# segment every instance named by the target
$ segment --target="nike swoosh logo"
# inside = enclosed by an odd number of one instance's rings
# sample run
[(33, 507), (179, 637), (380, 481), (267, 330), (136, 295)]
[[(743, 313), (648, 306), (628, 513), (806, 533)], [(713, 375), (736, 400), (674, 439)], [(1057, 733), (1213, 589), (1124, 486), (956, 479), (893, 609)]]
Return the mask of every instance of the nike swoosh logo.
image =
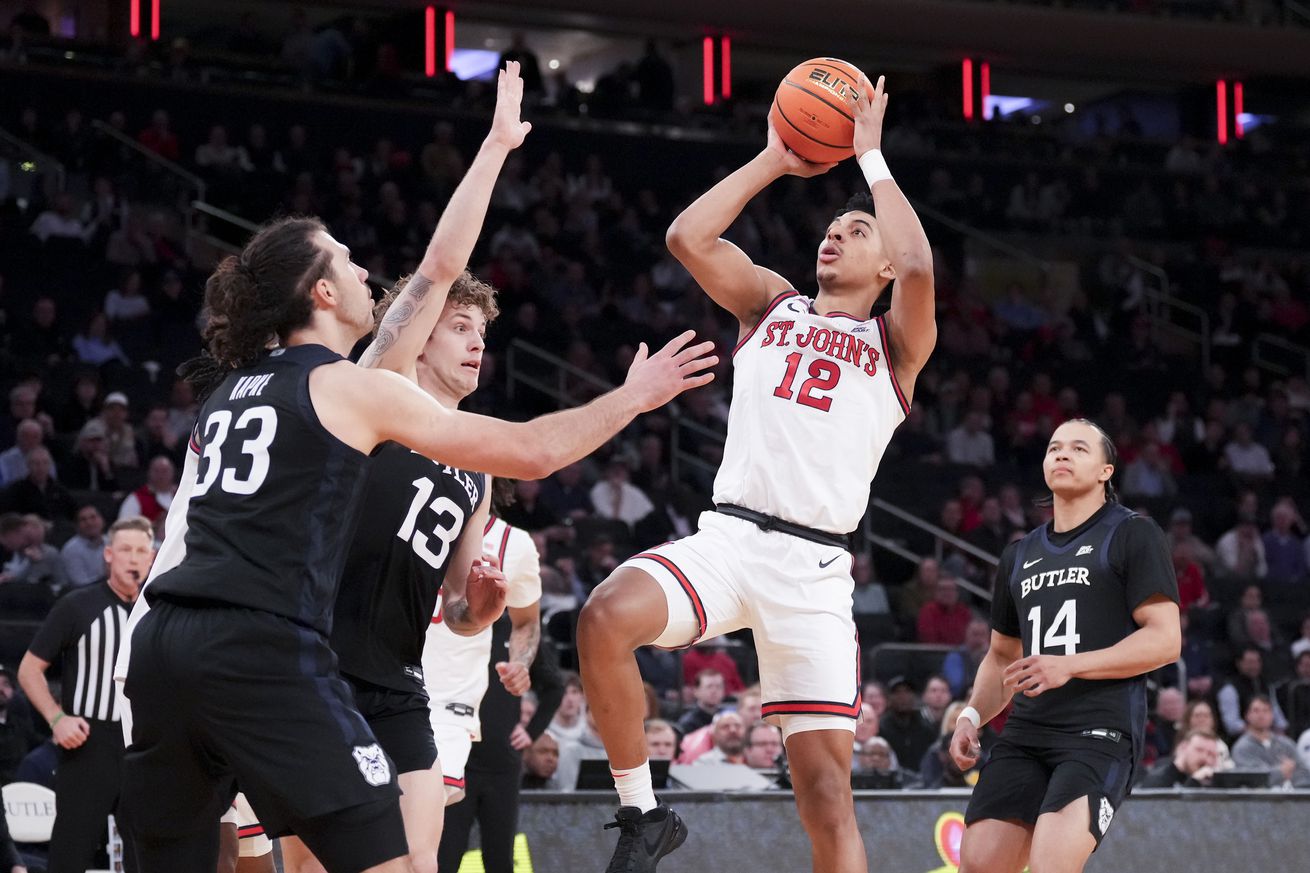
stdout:
[(820, 561), (819, 566), (821, 569), (826, 568), (829, 566), (841, 557), (841, 554), (831, 559), (826, 562)]
[(1043, 560), (1045, 558), (1040, 558), (1028, 561), (1023, 564), (1023, 569), (1027, 569), (1031, 566)]

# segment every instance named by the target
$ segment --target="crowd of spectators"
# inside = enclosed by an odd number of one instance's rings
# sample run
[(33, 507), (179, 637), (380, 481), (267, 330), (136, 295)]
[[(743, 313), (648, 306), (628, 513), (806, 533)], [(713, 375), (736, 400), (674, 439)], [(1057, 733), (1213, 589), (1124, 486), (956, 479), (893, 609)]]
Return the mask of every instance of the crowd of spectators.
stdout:
[[(913, 564), (862, 548), (854, 561), (854, 605), (870, 668), (855, 760), (874, 786), (965, 784), (942, 749), (951, 703), (963, 700), (987, 643), (986, 600), (969, 592), (991, 588), (989, 561), (1020, 533), (1048, 520), (1038, 470), (1047, 436), (1059, 422), (1084, 415), (1100, 423), (1119, 445), (1117, 482), (1127, 505), (1156, 519), (1169, 534), (1188, 627), (1182, 663), (1153, 677), (1152, 739), (1144, 763), (1194, 776), (1211, 759), (1267, 768), (1282, 782), (1302, 783), (1305, 763), (1284, 753), (1310, 726), (1310, 530), (1305, 523), (1310, 381), (1252, 366), (1251, 343), (1261, 331), (1304, 342), (1310, 322), (1310, 271), (1296, 258), (1244, 254), (1251, 238), (1290, 246), (1306, 240), (1306, 189), (1252, 169), (1260, 139), (1226, 152), (1187, 142), (1145, 150), (1129, 131), (1074, 148), (1042, 134), (995, 133), (1039, 155), (1043, 169), (1014, 179), (969, 170), (993, 135), (903, 124), (889, 130), (886, 151), (916, 169), (904, 184), (928, 205), (1012, 238), (1071, 239), (1085, 252), (1073, 290), (1013, 282), (1000, 291), (983, 288), (957, 239), (937, 236), (940, 339), (875, 487), (950, 535), (896, 528), (893, 534), (923, 559)], [(107, 521), (138, 513), (162, 525), (197, 409), (175, 366), (196, 351), (205, 263), (198, 259), (156, 177), (114, 140), (88, 132), (90, 109), (24, 108), (13, 128), (68, 168), (67, 190), (48, 195), (0, 183), (0, 354), (5, 390), (0, 436), (0, 610), (38, 620), (59, 594), (104, 575), (98, 559)], [(582, 136), (557, 131), (548, 150), (513, 154), (497, 185), (473, 269), (500, 289), (501, 308), (469, 409), (522, 417), (560, 401), (519, 385), (511, 396), (505, 353), (516, 339), (564, 360), (563, 402), (581, 402), (623, 376), (637, 342), (660, 343), (689, 326), (731, 350), (737, 325), (713, 306), (663, 247), (663, 232), (688, 195), (685, 181), (617, 174)], [(106, 124), (205, 178), (213, 202), (257, 221), (278, 212), (318, 213), (376, 277), (411, 271), (470, 156), (451, 121), (436, 122), (427, 141), (323, 141), (306, 118), (215, 119), (202, 138), (176, 131), (165, 108), (143, 115), (106, 111)], [(617, 564), (642, 547), (691, 532), (709, 501), (709, 473), (717, 461), (732, 377), (725, 353), (715, 386), (685, 395), (677, 412), (647, 416), (594, 456), (542, 482), (520, 482), (505, 519), (533, 533), (543, 557), (543, 612), (550, 637), (568, 661), (578, 607)], [(645, 649), (639, 663), (652, 690), (648, 738), (671, 759), (747, 762), (785, 782), (776, 736), (760, 724), (754, 659), (748, 633), (679, 656)], [(816, 231), (851, 192), (836, 178), (780, 185), (751, 204), (729, 234), (750, 256), (811, 288)], [(1161, 341), (1142, 269), (1129, 253), (1151, 257), (1191, 299), (1212, 312), (1210, 367)], [(528, 758), (529, 778), (564, 788), (598, 747), (579, 685)], [(935, 646), (903, 676), (887, 676), (873, 649), (881, 641)], [(677, 448), (701, 463), (670, 466), (678, 420), (702, 426), (682, 433)], [(331, 57), (339, 47), (305, 38), (304, 57)], [(25, 639), (0, 640), (0, 662), (20, 655)], [(1158, 238), (1159, 252), (1121, 241)], [(704, 182), (721, 157), (707, 157)]]

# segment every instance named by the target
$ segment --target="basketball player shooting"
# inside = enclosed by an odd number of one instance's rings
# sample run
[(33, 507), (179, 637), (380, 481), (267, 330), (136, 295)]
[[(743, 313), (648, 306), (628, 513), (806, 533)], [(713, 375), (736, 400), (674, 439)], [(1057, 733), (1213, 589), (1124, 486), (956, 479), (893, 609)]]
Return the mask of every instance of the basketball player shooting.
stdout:
[[(786, 149), (771, 126), (765, 149), (679, 214), (666, 235), (670, 249), (715, 302), (737, 316), (740, 326), (726, 445), (713, 494), (716, 510), (701, 515), (698, 534), (637, 555), (619, 567), (593, 594), (582, 611), (578, 633), (583, 682), (613, 769), (621, 806), (612, 825), (621, 830), (610, 873), (649, 871), (687, 838), (682, 819), (653, 795), (642, 722), (646, 702), (633, 650), (647, 644), (677, 649), (745, 627), (752, 628), (759, 658), (765, 718), (782, 727), (800, 816), (812, 844), (814, 871), (846, 873), (868, 869), (851, 797), (850, 776), (855, 721), (860, 711), (858, 645), (853, 620), (850, 536), (867, 508), (871, 481), (893, 432), (907, 413), (916, 378), (936, 343), (931, 249), (917, 216), (890, 174), (879, 150), (887, 98), (882, 77), (875, 89), (861, 76), (855, 111), (854, 145), (869, 186), (832, 220), (817, 248), (817, 298), (802, 297), (788, 279), (760, 266), (722, 236), (753, 197), (782, 176), (816, 177), (836, 165), (807, 163)], [(870, 310), (896, 279), (889, 313), (874, 319)], [(843, 461), (838, 475), (816, 453)]]
[(1129, 792), (1145, 738), (1145, 674), (1179, 658), (1181, 635), (1177, 584), (1169, 547), (1157, 524), (1119, 505), (1111, 480), (1118, 455), (1107, 433), (1090, 421), (1076, 418), (1059, 426), (1050, 439), (1043, 464), (1046, 485), (1051, 489), (1054, 518), (1003, 551), (994, 589), (991, 645), (977, 672), (970, 703), (957, 719), (950, 752), (961, 771), (975, 766), (979, 756), (978, 730), (1014, 699), (1014, 708), (969, 800), (961, 852), (961, 873), (1018, 873), (1028, 865), (1034, 873), (1080, 873)]

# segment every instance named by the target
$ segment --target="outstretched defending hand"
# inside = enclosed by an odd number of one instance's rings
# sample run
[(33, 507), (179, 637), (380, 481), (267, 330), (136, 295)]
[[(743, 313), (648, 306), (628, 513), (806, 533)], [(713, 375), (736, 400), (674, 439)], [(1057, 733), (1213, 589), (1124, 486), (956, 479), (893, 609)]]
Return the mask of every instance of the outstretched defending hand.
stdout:
[(508, 588), (506, 578), (493, 557), (485, 556), (480, 560), (475, 560), (470, 569), (465, 591), (465, 598), (468, 604), (467, 613), (469, 621), (479, 626), (485, 627), (497, 620), (504, 611)]
[(966, 772), (976, 765), (981, 752), (980, 742), (977, 729), (968, 718), (958, 718), (949, 749), (951, 757), (955, 764), (962, 772)]
[(505, 69), (498, 72), (497, 87), (497, 97), (492, 126), (487, 138), (504, 145), (509, 151), (521, 146), (532, 127), (531, 122), (520, 121), (520, 115), (524, 84), (520, 74), (520, 64), (516, 61), (508, 61)]
[(715, 344), (709, 341), (689, 346), (695, 335), (694, 331), (688, 330), (672, 340), (656, 354), (649, 355), (647, 344), (641, 343), (628, 372), (623, 388), (631, 396), (641, 412), (651, 411), (662, 406), (684, 391), (705, 385), (714, 380), (713, 372), (705, 372), (718, 363), (718, 357), (712, 353)]
[(810, 178), (827, 172), (837, 165), (836, 163), (814, 163), (807, 161), (789, 149), (778, 134), (770, 119), (768, 126), (766, 150), (779, 164), (779, 168), (783, 174), (792, 175), (804, 178)]
[(870, 150), (881, 148), (882, 129), (889, 96), (884, 92), (885, 76), (879, 76), (876, 88), (871, 88), (867, 76), (861, 75), (857, 88), (855, 109), (854, 150), (857, 158)]

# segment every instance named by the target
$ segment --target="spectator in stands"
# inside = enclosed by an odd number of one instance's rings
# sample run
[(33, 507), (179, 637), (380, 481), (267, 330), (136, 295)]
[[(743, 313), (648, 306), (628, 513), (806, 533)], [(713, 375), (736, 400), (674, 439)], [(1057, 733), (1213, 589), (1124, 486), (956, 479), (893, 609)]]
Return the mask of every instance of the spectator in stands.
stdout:
[(645, 733), (649, 759), (672, 761), (676, 753), (678, 740), (676, 731), (670, 723), (662, 719), (652, 718), (645, 721)]
[(104, 553), (106, 542), (104, 535), (105, 521), (96, 505), (90, 503), (79, 506), (76, 516), (76, 534), (65, 542), (60, 553), (69, 586), (79, 587), (91, 584), (106, 576)]
[(923, 607), (936, 597), (937, 584), (941, 577), (940, 563), (935, 558), (923, 558), (919, 563), (913, 576), (901, 585), (897, 593), (897, 619), (904, 628), (913, 628)]
[(1289, 499), (1283, 499), (1274, 505), (1270, 514), (1270, 529), (1264, 533), (1262, 540), (1268, 567), (1266, 585), (1279, 586), (1289, 589), (1304, 584), (1307, 573), (1307, 560), (1304, 545), (1304, 526), (1294, 503)]
[(745, 764), (746, 728), (739, 713), (729, 710), (722, 710), (715, 715), (711, 723), (712, 748), (696, 757), (692, 763), (698, 764), (721, 763)]
[(106, 428), (103, 419), (95, 418), (85, 424), (77, 437), (73, 456), (67, 461), (65, 479), (69, 487), (79, 490), (113, 493), (119, 490), (117, 472), (110, 458)]
[(896, 790), (910, 786), (914, 781), (916, 775), (903, 770), (899, 764), (898, 756), (888, 741), (882, 737), (873, 737), (861, 747), (854, 757), (853, 768), (856, 772), (875, 778), (870, 782), (862, 783), (862, 787), (868, 787), (886, 790)]
[(579, 462), (567, 466), (558, 471), (544, 482), (541, 489), (540, 499), (556, 517), (576, 521), (591, 514), (592, 503), (589, 490), (583, 482), (584, 466)]
[(854, 581), (853, 597), (853, 614), (858, 615), (889, 615), (891, 610), (886, 588), (875, 579), (871, 553), (865, 551), (855, 553), (852, 562), (852, 577)]
[(1212, 732), (1200, 730), (1191, 730), (1177, 744), (1170, 759), (1159, 764), (1147, 773), (1137, 785), (1144, 788), (1196, 788), (1209, 786), (1219, 763), (1219, 740)]
[(155, 524), (167, 513), (177, 489), (176, 470), (172, 461), (163, 455), (152, 458), (148, 466), (146, 482), (124, 499), (119, 511), (119, 518), (143, 516)]
[(1262, 694), (1256, 694), (1246, 703), (1244, 732), (1232, 747), (1232, 758), (1235, 766), (1240, 769), (1265, 770), (1269, 772), (1270, 787), (1310, 788), (1310, 770), (1301, 760), (1295, 744), (1285, 736), (1274, 733), (1276, 712), (1270, 698)]
[(718, 669), (704, 668), (696, 674), (693, 693), (694, 705), (679, 718), (676, 724), (677, 729), (683, 737), (710, 724), (722, 706), (725, 695), (724, 676)]
[(38, 446), (27, 453), (26, 458), (28, 469), (28, 477), (6, 486), (0, 498), (0, 506), (9, 511), (34, 514), (51, 521), (66, 521), (72, 519), (75, 511), (75, 502), (65, 486), (53, 478), (53, 460), (49, 451), (43, 446)]
[(82, 371), (75, 377), (69, 398), (58, 412), (55, 422), (57, 430), (61, 433), (77, 433), (85, 423), (98, 414), (100, 409), (100, 381), (98, 373), (91, 371)]
[(944, 676), (935, 673), (926, 681), (923, 692), (921, 712), (925, 719), (936, 729), (940, 730), (946, 710), (952, 703), (952, 693), (948, 682)]
[(1263, 608), (1245, 611), (1246, 636), (1251, 646), (1261, 650), (1263, 665), (1263, 675), (1273, 683), (1277, 683), (1288, 677), (1291, 672), (1291, 663), (1287, 645), (1273, 626), (1268, 613)]
[(723, 678), (726, 695), (735, 695), (741, 692), (745, 687), (735, 660), (726, 650), (731, 644), (731, 640), (724, 636), (684, 651), (683, 656), (683, 671), (684, 683), (689, 686), (694, 686), (702, 670), (711, 669), (719, 673)]
[(109, 394), (105, 399), (99, 419), (104, 425), (110, 462), (118, 469), (135, 469), (140, 466), (136, 448), (136, 437), (129, 420), (129, 402), (125, 393), (116, 391)]
[(1207, 576), (1212, 575), (1217, 567), (1218, 558), (1215, 551), (1193, 532), (1193, 517), (1191, 511), (1182, 506), (1170, 513), (1166, 538), (1171, 548), (1179, 543), (1184, 543), (1188, 546), (1192, 559), (1200, 564), (1203, 572)]
[(1212, 705), (1207, 699), (1194, 699), (1186, 705), (1182, 718), (1176, 729), (1176, 734), (1185, 735), (1190, 732), (1199, 730), (1216, 735), (1218, 739), (1218, 769), (1231, 769), (1232, 764), (1228, 745), (1221, 736), (1222, 730)]
[(1250, 612), (1261, 609), (1263, 605), (1263, 592), (1258, 584), (1248, 584), (1243, 589), (1236, 608), (1230, 611), (1227, 621), (1227, 637), (1229, 642), (1237, 646), (1245, 646), (1251, 642), (1248, 629), (1247, 616)]
[(1230, 470), (1241, 480), (1251, 482), (1266, 482), (1272, 479), (1275, 469), (1271, 456), (1265, 446), (1254, 441), (1251, 425), (1243, 421), (1236, 425), (1233, 432), (1233, 439), (1224, 447), (1224, 457)]
[(983, 413), (971, 410), (965, 417), (961, 424), (949, 432), (946, 442), (946, 452), (950, 463), (979, 467), (991, 467), (995, 462), (994, 440), (985, 427), (985, 419)]
[(1301, 653), (1295, 660), (1295, 671), (1291, 678), (1276, 688), (1275, 698), (1288, 721), (1288, 737), (1299, 737), (1310, 728), (1310, 650)]
[(112, 322), (131, 322), (146, 318), (150, 315), (150, 302), (142, 292), (142, 276), (139, 270), (131, 269), (126, 271), (119, 287), (109, 291), (105, 297), (104, 311), (107, 318)]
[(1271, 684), (1263, 677), (1263, 659), (1260, 648), (1247, 647), (1235, 658), (1236, 673), (1219, 691), (1217, 697), (1223, 727), (1230, 737), (1237, 737), (1247, 728), (1244, 718), (1251, 699), (1258, 697), (1264, 698), (1271, 705), (1274, 730), (1286, 731), (1287, 722), (1271, 692)]
[(1008, 542), (1011, 529), (1007, 524), (1002, 512), (1000, 500), (996, 497), (989, 496), (982, 501), (979, 511), (979, 524), (967, 535), (967, 540), (975, 546), (992, 555), (999, 556)]
[(1214, 645), (1208, 628), (1200, 624), (1193, 626), (1188, 611), (1180, 612), (1180, 624), (1183, 635), (1183, 641), (1180, 659), (1184, 664), (1188, 697), (1209, 697), (1213, 686), (1213, 651)]
[(21, 566), (8, 581), (41, 586), (52, 594), (60, 591), (67, 585), (67, 577), (58, 550), (46, 543), (49, 524), (45, 519), (33, 514), (22, 515), (24, 546), (21, 553)]
[(645, 646), (638, 649), (635, 654), (640, 673), (644, 681), (652, 686), (660, 698), (666, 700), (679, 700), (684, 683), (682, 678), (680, 659), (677, 653), (650, 646)]
[(521, 479), (515, 486), (515, 501), (504, 510), (503, 518), (509, 524), (532, 532), (541, 531), (549, 531), (560, 523), (560, 519), (540, 500), (541, 482)]
[(1178, 583), (1180, 609), (1185, 612), (1194, 607), (1203, 608), (1210, 605), (1210, 596), (1206, 586), (1204, 572), (1200, 564), (1194, 560), (1190, 544), (1186, 541), (1179, 541), (1172, 546), (1172, 559)]
[(1236, 578), (1256, 580), (1265, 578), (1269, 573), (1269, 565), (1265, 553), (1265, 545), (1254, 515), (1239, 515), (1236, 524), (1223, 534), (1215, 545), (1215, 552), (1219, 559), (1219, 564)]
[(138, 456), (153, 459), (160, 456), (168, 458), (177, 468), (184, 463), (187, 444), (185, 438), (172, 429), (169, 423), (168, 408), (162, 404), (155, 404), (148, 411), (138, 432)]
[(588, 708), (583, 719), (584, 730), (581, 735), (575, 739), (561, 739), (556, 735), (559, 744), (558, 763), (555, 773), (548, 783), (548, 787), (560, 791), (575, 791), (582, 760), (606, 760), (606, 755), (603, 743), (597, 731), (592, 711)]
[[(68, 343), (58, 319), (58, 307), (52, 297), (40, 296), (33, 302), (30, 318), (12, 339), (11, 349), (19, 360), (34, 366), (54, 367), (69, 356)], [(12, 430), (0, 429), (0, 444), (7, 444), (13, 437)]]
[(27, 754), (41, 742), (41, 736), (36, 732), (26, 706), (13, 705), (16, 691), (14, 674), (4, 664), (0, 664), (0, 786), (13, 782), (20, 764)]
[(626, 460), (617, 454), (607, 465), (605, 477), (593, 486), (589, 495), (595, 512), (599, 517), (625, 522), (631, 530), (654, 510), (654, 505), (644, 492), (629, 481), (631, 473)]
[(753, 769), (762, 770), (772, 770), (778, 768), (778, 762), (784, 751), (783, 741), (780, 729), (764, 721), (756, 721), (750, 727), (745, 746), (744, 763)]
[(525, 790), (537, 790), (549, 788), (558, 769), (560, 754), (560, 744), (549, 730), (541, 734), (523, 753), (524, 769), (521, 786)]
[[(45, 433), (40, 423), (34, 419), (27, 419), (19, 423), (16, 433), (16, 444), (0, 453), (0, 484), (16, 482), (26, 478), (28, 474), (26, 455), (32, 450), (43, 446)], [(56, 468), (52, 464), (51, 475), (57, 476)]]
[(973, 683), (977, 670), (988, 650), (990, 642), (990, 623), (984, 618), (975, 616), (971, 619), (966, 628), (964, 641), (961, 647), (947, 655), (942, 664), (942, 673), (948, 683), (952, 699), (962, 699)]
[(959, 601), (958, 583), (953, 577), (943, 576), (937, 581), (934, 599), (921, 608), (917, 621), (917, 639), (918, 643), (958, 646), (963, 644), (967, 627), (973, 616), (972, 611)]
[(77, 205), (72, 195), (66, 192), (61, 192), (55, 196), (48, 208), (40, 214), (30, 228), (31, 234), (43, 243), (51, 239), (71, 240), (83, 243), (88, 242), (95, 232), (95, 228), (86, 226), (80, 218)]
[(898, 760), (919, 762), (927, 750), (938, 738), (938, 732), (923, 716), (914, 686), (905, 676), (897, 676), (888, 683), (889, 706), (887, 712), (881, 717), (878, 736), (889, 743)]
[(1169, 498), (1177, 494), (1177, 484), (1173, 477), (1168, 461), (1163, 456), (1159, 445), (1154, 442), (1148, 442), (1140, 448), (1138, 456), (1126, 465), (1123, 482), (1124, 497), (1128, 499), (1154, 499)]
[(152, 114), (150, 126), (145, 129), (139, 134), (138, 139), (141, 145), (164, 158), (175, 162), (180, 159), (180, 146), (178, 138), (171, 129), (169, 115), (164, 109), (159, 109)]
[(562, 743), (578, 740), (584, 735), (586, 728), (584, 714), (586, 710), (586, 703), (580, 679), (576, 673), (566, 672), (564, 676), (564, 695), (548, 727), (549, 731)]
[(1164, 687), (1157, 692), (1155, 710), (1147, 719), (1146, 751), (1142, 763), (1151, 764), (1160, 759), (1167, 758), (1173, 751), (1178, 724), (1182, 719), (1186, 705), (1186, 698), (1181, 690), (1171, 687)]
[(96, 367), (115, 362), (129, 368), (131, 363), (118, 341), (110, 335), (109, 320), (103, 312), (95, 312), (88, 320), (83, 330), (73, 337), (72, 346), (77, 359), (81, 363)]

